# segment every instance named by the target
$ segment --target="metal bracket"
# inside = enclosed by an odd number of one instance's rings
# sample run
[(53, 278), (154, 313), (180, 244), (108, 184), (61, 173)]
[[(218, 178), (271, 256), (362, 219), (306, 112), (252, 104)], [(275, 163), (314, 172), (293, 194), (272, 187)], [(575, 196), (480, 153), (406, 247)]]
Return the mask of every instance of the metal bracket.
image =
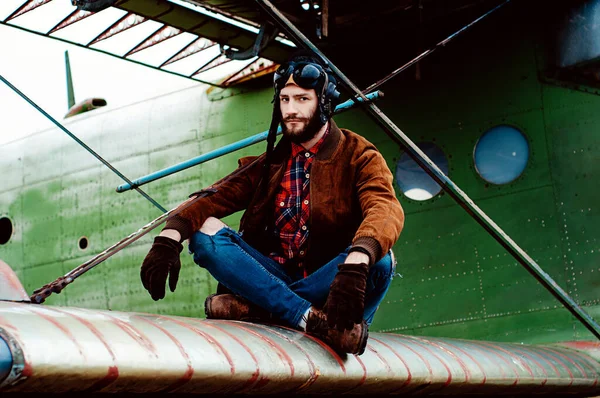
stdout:
[(279, 32), (276, 26), (268, 22), (261, 26), (261, 27), (257, 37), (252, 47), (242, 51), (235, 51), (230, 48), (221, 47), (221, 53), (225, 55), (228, 59), (237, 60), (247, 60), (256, 56), (276, 37)]
[(101, 11), (105, 9), (114, 5), (118, 0), (71, 0), (72, 5), (76, 7), (81, 10), (95, 12)]

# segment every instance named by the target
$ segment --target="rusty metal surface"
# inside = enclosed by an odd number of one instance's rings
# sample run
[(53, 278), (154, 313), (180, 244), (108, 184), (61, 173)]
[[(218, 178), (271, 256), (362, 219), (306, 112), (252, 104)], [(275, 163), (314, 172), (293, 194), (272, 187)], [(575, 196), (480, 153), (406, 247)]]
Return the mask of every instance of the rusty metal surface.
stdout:
[(597, 383), (600, 372), (600, 364), (585, 353), (555, 346), (534, 346), (372, 333), (365, 355), (341, 358), (318, 340), (295, 330), (280, 327), (221, 320), (208, 320), (137, 313), (126, 313), (0, 302), (0, 335), (15, 350), (12, 375), (0, 385), (0, 392), (164, 392), (197, 393), (357, 393), (487, 393), (600, 393)]
[(10, 266), (0, 259), (0, 300), (15, 301), (23, 301), (28, 302), (30, 301), (29, 297), (19, 279)]

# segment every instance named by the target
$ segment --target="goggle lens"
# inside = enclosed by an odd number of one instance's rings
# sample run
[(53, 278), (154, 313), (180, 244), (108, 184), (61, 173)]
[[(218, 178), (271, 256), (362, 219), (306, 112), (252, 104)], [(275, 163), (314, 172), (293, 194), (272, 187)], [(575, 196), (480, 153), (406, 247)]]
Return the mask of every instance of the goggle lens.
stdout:
[(294, 82), (303, 88), (312, 89), (316, 88), (320, 79), (324, 78), (325, 74), (324, 71), (313, 64), (307, 63), (303, 64), (292, 64), (284, 65), (277, 70), (274, 75), (274, 84), (281, 90), (289, 78), (289, 77), (292, 72)]
[(283, 65), (275, 72), (274, 77), (274, 83), (277, 87), (285, 85), (291, 71), (292, 66), (290, 65)]
[(293, 74), (294, 81), (300, 86), (304, 88), (315, 88), (321, 76), (321, 71), (315, 65), (307, 64), (300, 68), (295, 70)]

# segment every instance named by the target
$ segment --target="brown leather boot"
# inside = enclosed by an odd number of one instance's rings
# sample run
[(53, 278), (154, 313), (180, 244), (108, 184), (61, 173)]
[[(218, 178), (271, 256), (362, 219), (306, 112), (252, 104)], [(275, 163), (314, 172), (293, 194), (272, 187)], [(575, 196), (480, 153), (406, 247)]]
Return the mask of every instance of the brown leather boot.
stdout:
[(268, 322), (272, 321), (272, 316), (269, 312), (240, 296), (233, 294), (212, 294), (207, 297), (205, 301), (205, 311), (207, 319), (220, 319), (235, 320), (253, 322)]
[(355, 324), (352, 330), (345, 330), (341, 332), (328, 326), (326, 314), (322, 311), (317, 309), (312, 308), (309, 312), (306, 324), (306, 332), (320, 339), (332, 348), (339, 353), (347, 353), (360, 355), (364, 353), (368, 338), (368, 326), (364, 320), (359, 324)]

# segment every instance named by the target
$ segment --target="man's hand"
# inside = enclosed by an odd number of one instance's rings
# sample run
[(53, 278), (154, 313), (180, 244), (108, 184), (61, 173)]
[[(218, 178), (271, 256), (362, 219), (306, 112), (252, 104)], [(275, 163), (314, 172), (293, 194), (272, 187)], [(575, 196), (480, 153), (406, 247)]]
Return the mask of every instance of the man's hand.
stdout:
[(183, 246), (176, 240), (163, 236), (157, 236), (149, 252), (143, 261), (140, 273), (141, 279), (144, 287), (150, 294), (152, 299), (156, 301), (165, 297), (165, 286), (168, 274), (169, 276), (169, 288), (174, 293), (178, 279), (181, 266), (180, 260), (180, 256)]
[(343, 263), (338, 266), (338, 272), (331, 286), (328, 298), (325, 304), (324, 310), (327, 316), (329, 327), (334, 328), (340, 331), (347, 330), (351, 330), (355, 324), (361, 323), (363, 319), (365, 295), (367, 278), (369, 268), (367, 263)]

